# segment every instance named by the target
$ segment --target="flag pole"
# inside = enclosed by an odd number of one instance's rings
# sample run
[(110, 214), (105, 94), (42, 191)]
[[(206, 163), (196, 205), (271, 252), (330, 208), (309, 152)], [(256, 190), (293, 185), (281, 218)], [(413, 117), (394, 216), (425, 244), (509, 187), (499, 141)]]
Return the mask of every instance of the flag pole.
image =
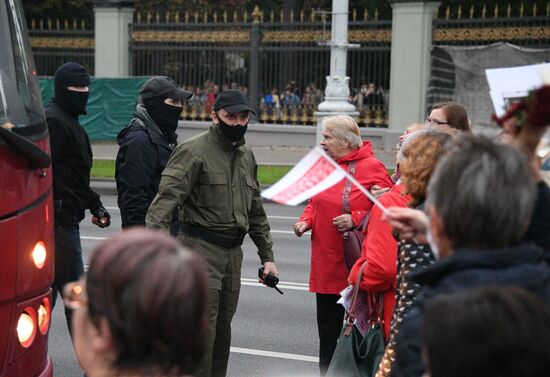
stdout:
[(318, 150), (318, 152), (336, 168), (344, 172), (346, 178), (353, 184), (366, 196), (372, 201), (374, 205), (375, 205), (381, 209), (383, 213), (389, 216), (389, 212), (388, 211), (373, 194), (372, 194), (363, 186), (352, 176), (338, 165), (323, 149), (318, 146), (314, 147)]

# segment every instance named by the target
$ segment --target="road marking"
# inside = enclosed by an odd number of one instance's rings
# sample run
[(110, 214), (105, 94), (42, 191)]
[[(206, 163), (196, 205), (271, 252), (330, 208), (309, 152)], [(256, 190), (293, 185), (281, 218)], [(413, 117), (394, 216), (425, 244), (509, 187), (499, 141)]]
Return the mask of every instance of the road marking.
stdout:
[(235, 353), (239, 353), (251, 355), (262, 356), (276, 358), (304, 361), (318, 363), (318, 357), (294, 354), (285, 353), (260, 350), (236, 347), (230, 347), (230, 351)]
[(86, 236), (82, 236), (79, 238), (86, 240), (104, 240), (108, 238), (109, 237), (102, 237)]

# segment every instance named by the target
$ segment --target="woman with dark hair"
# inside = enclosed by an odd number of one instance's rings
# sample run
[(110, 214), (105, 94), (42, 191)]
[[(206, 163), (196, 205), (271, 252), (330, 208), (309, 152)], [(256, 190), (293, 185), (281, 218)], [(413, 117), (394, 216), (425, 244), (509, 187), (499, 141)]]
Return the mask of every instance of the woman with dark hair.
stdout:
[(445, 126), (466, 132), (471, 132), (471, 125), (465, 108), (460, 104), (452, 102), (443, 102), (433, 106), (431, 111), (425, 122), (426, 126)]
[[(410, 207), (423, 209), (427, 185), (437, 163), (444, 152), (445, 147), (458, 132), (453, 129), (439, 127), (435, 129), (414, 132), (404, 143), (400, 152), (402, 155), (400, 159), (401, 181), (405, 188), (404, 192), (411, 196)], [(410, 272), (424, 268), (432, 264), (435, 260), (429, 245), (414, 242), (400, 241), (399, 245), (396, 302), (391, 321), (390, 337), (376, 377), (383, 377), (390, 376), (395, 356), (396, 339), (399, 329), (399, 324), (415, 302), (420, 286), (407, 280), (407, 276)]]
[(191, 375), (203, 357), (208, 323), (207, 306), (207, 278), (199, 256), (181, 247), (175, 239), (164, 233), (139, 228), (125, 231), (100, 244), (93, 252), (87, 274), (79, 281), (65, 286), (65, 304), (74, 309), (73, 324), (74, 347), (78, 360), (89, 377), (114, 376), (174, 376)]
[(426, 377), (483, 377), (488, 376), (511, 377), (522, 376), (539, 377), (548, 376), (550, 369), (550, 306), (534, 294), (526, 290), (511, 286), (488, 286), (440, 296), (428, 302), (423, 309), (422, 329), (423, 351), (426, 362)]

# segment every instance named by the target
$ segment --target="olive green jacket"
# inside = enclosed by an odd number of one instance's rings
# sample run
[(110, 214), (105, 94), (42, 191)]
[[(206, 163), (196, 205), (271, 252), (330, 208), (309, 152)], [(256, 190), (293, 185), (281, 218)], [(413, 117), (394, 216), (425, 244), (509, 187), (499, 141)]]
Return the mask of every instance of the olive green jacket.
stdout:
[(257, 175), (257, 164), (252, 151), (249, 146), (244, 143), (244, 139), (234, 145), (225, 138), (218, 126), (212, 125), (209, 130), (179, 144), (173, 152), (162, 174), (158, 193), (149, 208), (146, 218), (147, 227), (170, 230), (172, 208), (179, 207), (179, 220), (184, 224), (199, 226), (215, 231), (231, 234), (248, 232), (256, 246), (262, 263), (273, 261), (272, 242), (268, 220), (263, 207)]

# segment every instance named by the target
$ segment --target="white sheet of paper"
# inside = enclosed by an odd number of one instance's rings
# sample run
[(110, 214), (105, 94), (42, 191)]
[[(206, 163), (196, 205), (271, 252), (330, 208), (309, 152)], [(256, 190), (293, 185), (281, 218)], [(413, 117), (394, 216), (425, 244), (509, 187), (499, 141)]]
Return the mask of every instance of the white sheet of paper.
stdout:
[(507, 99), (520, 98), (526, 96), (528, 92), (541, 86), (547, 81), (546, 77), (550, 69), (550, 63), (507, 68), (488, 69), (485, 71), (490, 90), (490, 95), (492, 100), (496, 115), (500, 117), (506, 113)]
[[(360, 290), (358, 294), (356, 306), (356, 320), (355, 325), (364, 338), (366, 335), (369, 328), (368, 317), (368, 303), (366, 294)], [(353, 297), (353, 285), (350, 285), (340, 292), (341, 298), (336, 302), (342, 305), (347, 312), (350, 309)]]

